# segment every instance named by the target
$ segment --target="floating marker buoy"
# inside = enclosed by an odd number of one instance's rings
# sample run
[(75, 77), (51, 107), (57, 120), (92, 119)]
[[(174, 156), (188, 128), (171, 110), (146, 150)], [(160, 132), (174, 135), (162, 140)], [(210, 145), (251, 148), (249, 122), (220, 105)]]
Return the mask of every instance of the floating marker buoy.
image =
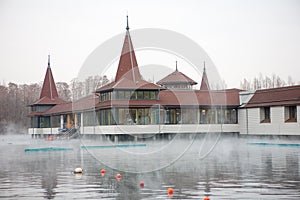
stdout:
[(207, 196), (205, 196), (203, 200), (209, 200), (211, 199)]
[(79, 174), (83, 173), (83, 169), (81, 168), (75, 168), (74, 171), (75, 174)]
[(139, 184), (142, 189), (144, 186), (144, 182), (142, 181), (141, 180)]
[(50, 136), (44, 139), (47, 141), (52, 141), (56, 139), (54, 136)]
[(105, 172), (104, 168), (103, 170), (102, 168), (101, 171), (100, 171), (102, 176), (104, 176)]
[(116, 176), (117, 180), (120, 180), (121, 178), (121, 174), (117, 174)]
[(173, 194), (173, 189), (172, 188), (168, 188), (168, 196), (172, 196)]

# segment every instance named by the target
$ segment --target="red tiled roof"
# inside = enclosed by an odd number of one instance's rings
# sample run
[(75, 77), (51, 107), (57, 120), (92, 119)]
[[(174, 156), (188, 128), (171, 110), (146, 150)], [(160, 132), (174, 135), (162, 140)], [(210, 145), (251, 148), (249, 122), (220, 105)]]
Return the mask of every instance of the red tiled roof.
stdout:
[(192, 85), (194, 85), (198, 83), (196, 82), (181, 72), (180, 72), (176, 69), (174, 72), (168, 75), (159, 81), (158, 80), (157, 84), (162, 85), (179, 84), (184, 83)]
[(58, 98), (54, 98), (50, 99), (50, 98), (46, 96), (44, 97), (43, 97), (38, 100), (32, 104), (30, 105), (53, 105), (60, 104), (65, 102), (64, 100), (57, 97)]
[[(130, 35), (129, 30), (127, 30), (126, 33), (123, 45), (122, 51), (119, 62), (118, 69), (116, 74), (115, 81), (117, 82), (124, 77), (125, 77), (130, 80), (134, 80), (138, 81), (142, 78), (141, 77), (138, 66), (137, 61), (132, 43)], [(133, 79), (133, 75), (134, 73), (134, 77)]]
[(44, 79), (44, 80), (40, 96), (40, 99), (33, 103), (32, 105), (52, 105), (59, 104), (65, 102), (65, 101), (59, 98), (52, 72), (50, 65), (50, 56), (48, 56), (48, 65)]
[(127, 77), (124, 77), (117, 82), (115, 81), (104, 86), (96, 90), (96, 92), (101, 92), (116, 89), (131, 89), (135, 90), (140, 89), (153, 90), (157, 90), (162, 89), (161, 87), (155, 84), (145, 81), (141, 79), (140, 80), (135, 82), (135, 84), (132, 80), (125, 78)]
[(270, 106), (291, 105), (300, 105), (300, 85), (296, 85), (298, 86), (292, 86), (276, 88), (259, 90), (256, 91), (253, 96), (246, 105), (245, 107), (257, 107)]
[(43, 113), (43, 115), (59, 114), (67, 113), (71, 113), (72, 111), (72, 102), (64, 102), (66, 103), (58, 104), (56, 105), (51, 108)]
[(161, 105), (168, 105), (170, 106), (179, 105), (212, 106), (239, 106), (239, 91), (241, 90), (235, 89), (228, 89), (230, 90), (210, 91), (188, 90), (176, 91), (167, 90), (159, 92), (159, 97)]
[(67, 102), (60, 104), (56, 105), (48, 110), (44, 113), (45, 115), (66, 113), (70, 113), (78, 111), (89, 110), (90, 110), (94, 109), (96, 104), (98, 101), (98, 100), (97, 96), (93, 94), (94, 95), (89, 95), (73, 102)]
[(97, 104), (99, 100), (98, 96), (97, 96), (94, 94), (90, 95), (89, 95), (78, 100), (74, 102), (73, 103), (73, 109), (74, 111), (89, 110), (94, 109), (96, 104)]
[(97, 103), (96, 108), (102, 108), (100, 109), (107, 108), (111, 108), (112, 106), (117, 107), (152, 107), (156, 105), (158, 106), (159, 102), (158, 100), (111, 100), (109, 101), (105, 101)]
[(49, 61), (48, 60), (48, 65), (46, 73), (44, 80), (43, 85), (40, 96), (40, 99), (44, 97), (47, 97), (51, 99), (58, 98), (58, 94), (54, 80), (52, 72)]
[(126, 32), (126, 33), (121, 54), (117, 71), (115, 81), (108, 84), (102, 87), (97, 89), (96, 92), (101, 92), (116, 89), (150, 89), (148, 90), (155, 89), (161, 89), (161, 87), (155, 84), (142, 80), (139, 70), (134, 50), (129, 32), (129, 27)]
[(44, 112), (32, 112), (30, 113), (26, 116), (30, 116), (28, 117), (33, 116), (44, 115)]

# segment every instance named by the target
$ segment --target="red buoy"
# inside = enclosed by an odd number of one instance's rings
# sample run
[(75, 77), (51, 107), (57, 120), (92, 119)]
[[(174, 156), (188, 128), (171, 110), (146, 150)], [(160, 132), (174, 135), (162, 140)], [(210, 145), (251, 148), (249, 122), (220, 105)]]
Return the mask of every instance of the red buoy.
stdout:
[(120, 180), (121, 178), (121, 174), (117, 174), (116, 176), (117, 180)]
[(173, 194), (173, 189), (172, 188), (168, 188), (168, 196), (172, 196)]
[(102, 176), (104, 176), (105, 172), (105, 169), (101, 169), (100, 171)]
[(139, 184), (142, 189), (144, 186), (144, 182), (142, 181), (141, 180)]
[(203, 200), (209, 200), (211, 199), (207, 196), (205, 196)]

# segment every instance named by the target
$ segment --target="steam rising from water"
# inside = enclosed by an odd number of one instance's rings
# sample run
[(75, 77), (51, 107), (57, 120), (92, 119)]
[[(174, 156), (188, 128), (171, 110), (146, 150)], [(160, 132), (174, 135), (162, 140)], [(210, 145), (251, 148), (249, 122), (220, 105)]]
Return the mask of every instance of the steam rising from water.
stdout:
[[(211, 195), (211, 199), (299, 199), (300, 194), (299, 186), (300, 182), (299, 163), (300, 147), (267, 146), (249, 145), (248, 143), (258, 142), (279, 143), (300, 143), (299, 138), (285, 139), (277, 137), (273, 139), (267, 138), (242, 138), (222, 135), (218, 144), (204, 160), (197, 159), (199, 152), (199, 146), (204, 138), (198, 135), (193, 144), (177, 162), (161, 170), (137, 174), (122, 172), (112, 169), (98, 162), (90, 154), (80, 147), (80, 140), (46, 141), (42, 139), (33, 139), (29, 136), (19, 135), (0, 136), (0, 161), (1, 167), (0, 180), (1, 184), (0, 197), (14, 199), (69, 198), (92, 199), (90, 198), (144, 199), (167, 198), (167, 187), (174, 187), (174, 199), (188, 199), (201, 198), (207, 193)], [(125, 158), (119, 158), (114, 149), (105, 150), (113, 165), (118, 165), (125, 169), (135, 164), (138, 168), (160, 162), (164, 162), (165, 156), (173, 153), (169, 152), (159, 157), (153, 156), (150, 161), (130, 163), (131, 161)], [(25, 153), (23, 149), (28, 148), (47, 147), (45, 146), (71, 147), (74, 151)], [(75, 176), (70, 172), (77, 167), (81, 167), (85, 170), (81, 176)], [(176, 145), (185, 145), (187, 138), (181, 138)], [(155, 148), (154, 142), (146, 141), (147, 148)], [(118, 182), (115, 177), (116, 173), (122, 173), (122, 180)], [(140, 189), (138, 183), (141, 181), (145, 182), (145, 188)], [(103, 167), (106, 171), (105, 176), (101, 177), (100, 172)], [(169, 142), (161, 140), (156, 143)], [(207, 141), (213, 142), (214, 138)], [(138, 149), (127, 149), (133, 151)]]
[(1, 121), (0, 124), (0, 134), (8, 135), (21, 134), (25, 134), (27, 132), (27, 128), (23, 126), (19, 125), (21, 124), (16, 124), (11, 122)]

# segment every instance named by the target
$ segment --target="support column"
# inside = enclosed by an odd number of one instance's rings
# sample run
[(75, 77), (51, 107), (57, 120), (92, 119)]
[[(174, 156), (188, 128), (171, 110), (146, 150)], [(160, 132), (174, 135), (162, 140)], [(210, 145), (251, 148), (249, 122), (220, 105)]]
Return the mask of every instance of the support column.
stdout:
[(118, 143), (118, 135), (114, 135), (114, 143)]
[(83, 113), (80, 113), (80, 133), (83, 134), (84, 134), (84, 124), (83, 117)]
[(60, 115), (60, 128), (63, 129), (64, 122), (63, 115)]

